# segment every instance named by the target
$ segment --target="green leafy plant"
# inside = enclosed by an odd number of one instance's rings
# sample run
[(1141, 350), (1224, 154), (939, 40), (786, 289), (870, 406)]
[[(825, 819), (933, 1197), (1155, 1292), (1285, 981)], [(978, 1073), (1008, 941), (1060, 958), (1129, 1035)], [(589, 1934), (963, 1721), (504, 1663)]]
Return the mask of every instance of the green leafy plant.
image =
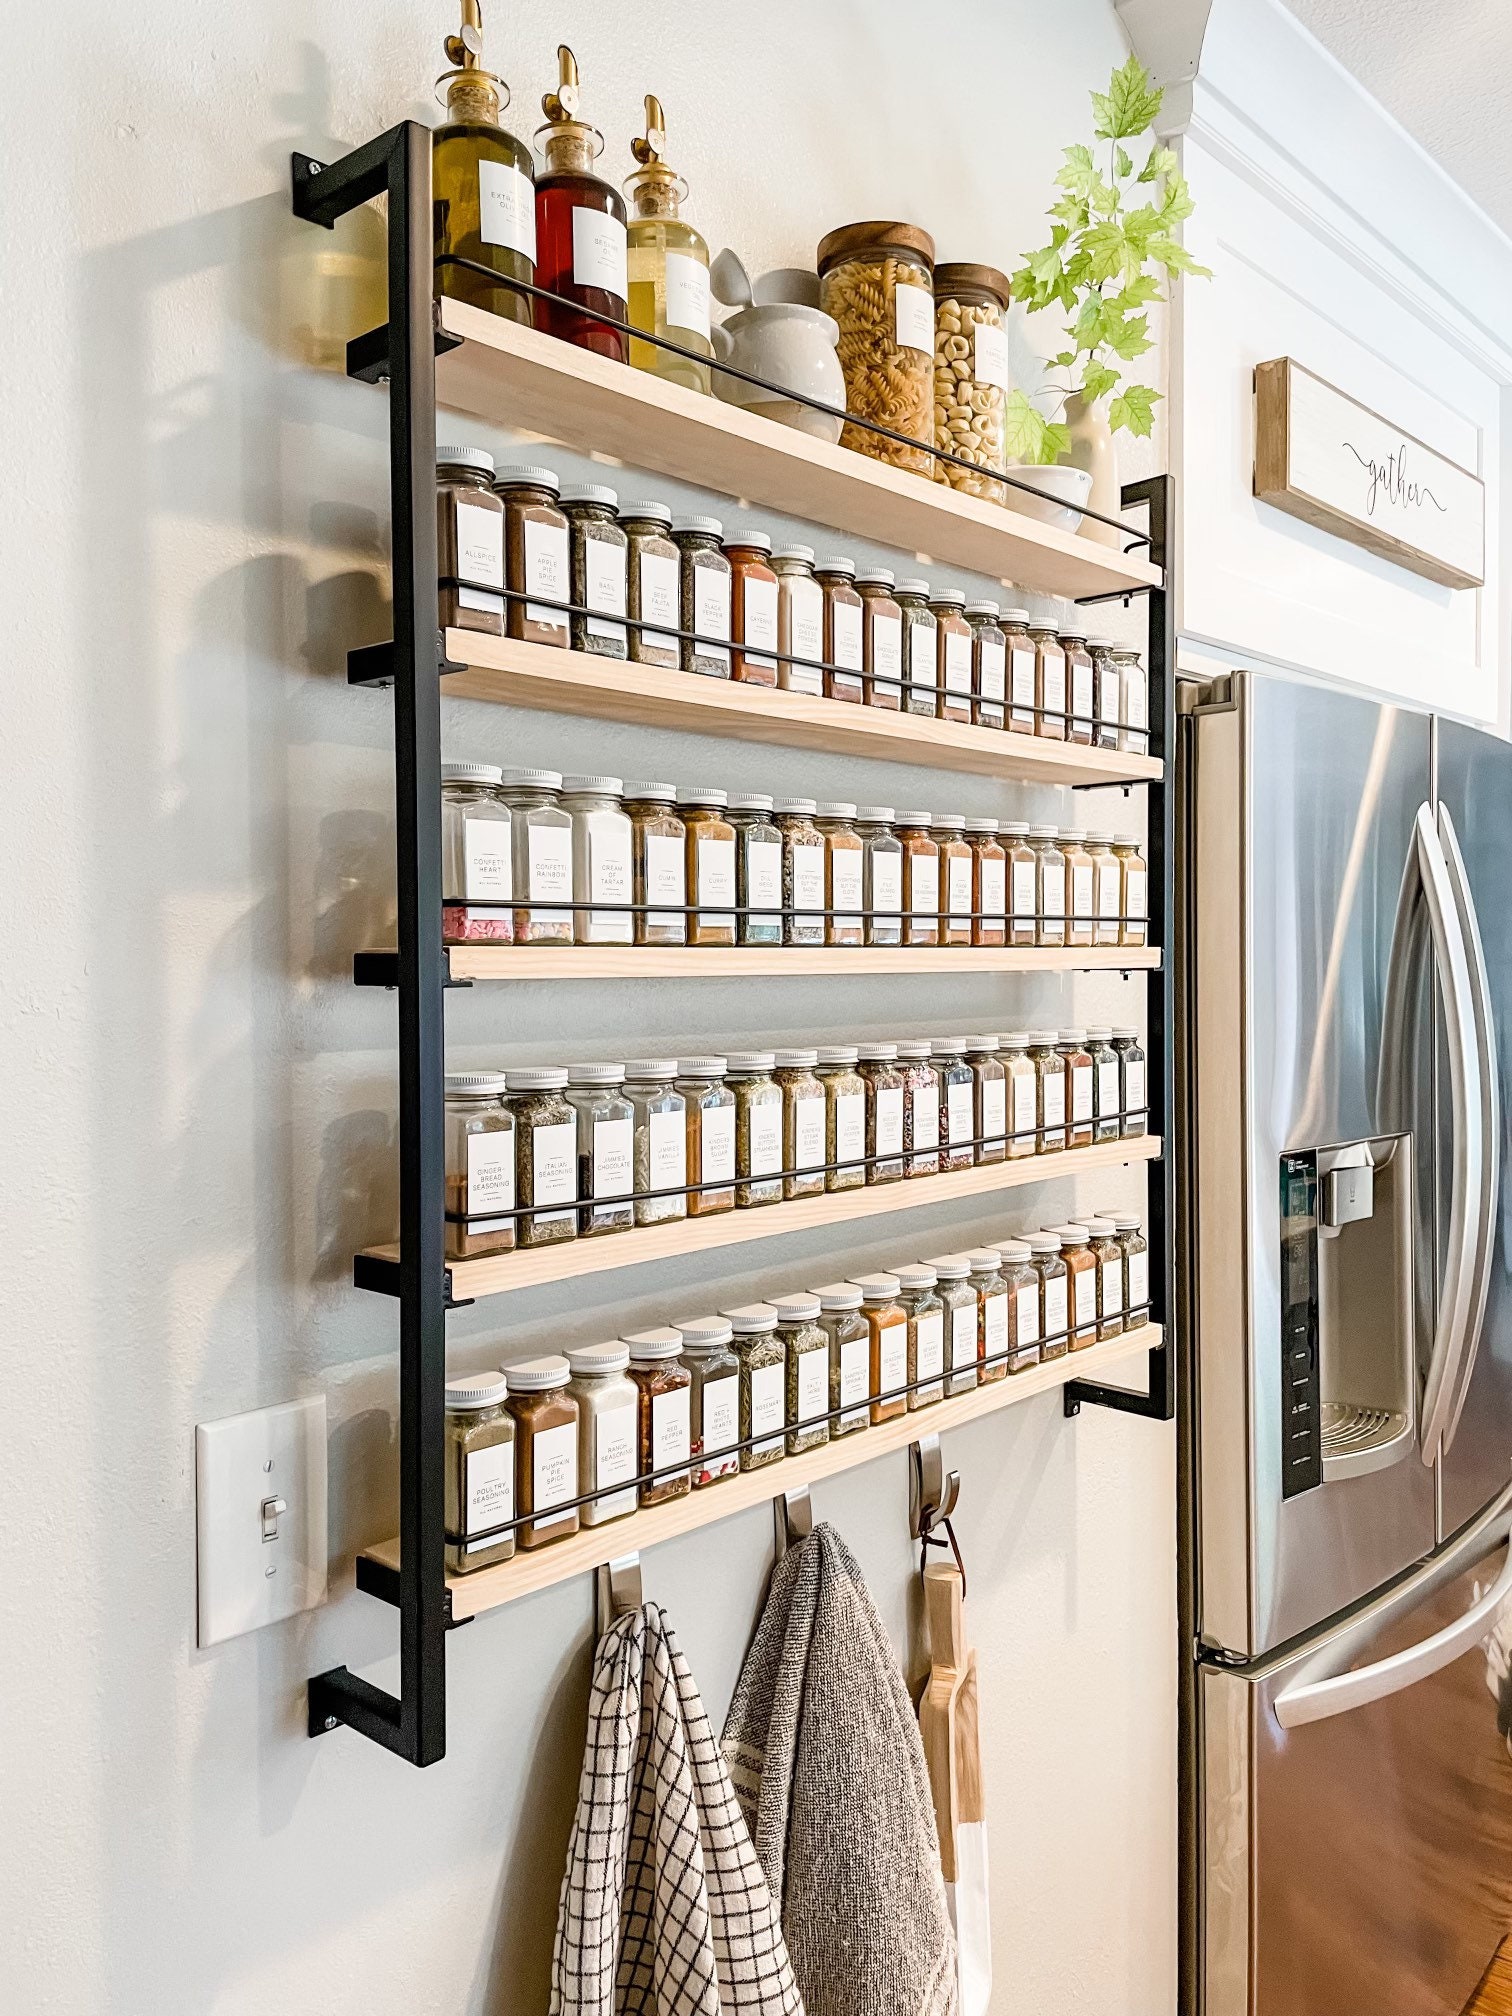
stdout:
[[(1066, 313), (1066, 346), (1049, 361), (1065, 378), (1040, 389), (1058, 394), (1060, 411), (1073, 391), (1089, 404), (1107, 398), (1110, 426), (1137, 435), (1150, 434), (1159, 393), (1147, 385), (1125, 381), (1124, 367), (1152, 347), (1147, 309), (1164, 296), (1165, 280), (1175, 272), (1210, 278), (1210, 270), (1194, 261), (1173, 234), (1195, 207), (1173, 151), (1153, 139), (1139, 168), (1126, 144), (1150, 132), (1164, 96), (1134, 56), (1112, 74), (1108, 93), (1092, 93), (1095, 141), (1108, 145), (1103, 165), (1088, 144), (1068, 146), (1055, 184), (1063, 192), (1047, 213), (1054, 221), (1048, 245), (1025, 255), (1025, 264), (1012, 278), (1013, 297), (1031, 311), (1060, 307)], [(1014, 390), (1005, 405), (1005, 447), (1010, 458), (1033, 463), (1055, 462), (1071, 445), (1065, 424), (1047, 417), (1024, 390)]]

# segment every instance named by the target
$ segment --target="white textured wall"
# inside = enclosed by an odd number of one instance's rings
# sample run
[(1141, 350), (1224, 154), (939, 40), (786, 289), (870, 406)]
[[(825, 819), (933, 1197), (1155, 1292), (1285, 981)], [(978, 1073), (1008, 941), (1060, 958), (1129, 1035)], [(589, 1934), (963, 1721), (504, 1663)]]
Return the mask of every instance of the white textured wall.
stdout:
[[(348, 984), (353, 947), (380, 938), (390, 902), (389, 701), (344, 686), (345, 647), (383, 635), (384, 397), (333, 372), (339, 337), (379, 316), (371, 216), (327, 236), (288, 216), (289, 149), (329, 154), (428, 104), (446, 6), (377, 0), (362, 9), (268, 0), (213, 11), (157, 0), (126, 10), (82, 0), (63, 53), (41, 8), (14, 18), (0, 210), (5, 784), (0, 793), (5, 1512), (0, 1544), (0, 2003), (20, 2016), (526, 2016), (544, 2008), (555, 1897), (579, 1758), (591, 1604), (581, 1582), (478, 1622), (450, 1640), (449, 1757), (421, 1775), (350, 1734), (303, 1739), (303, 1680), (337, 1661), (395, 1683), (393, 1616), (349, 1589), (353, 1549), (393, 1529), (394, 1309), (349, 1288), (351, 1249), (388, 1230), (393, 1212), (393, 1002)], [(1174, 1969), (1174, 1554), (1171, 1432), (1095, 1412), (1069, 1426), (1050, 1398), (952, 1437), (983, 1694), (1002, 2009), (1146, 2016), (1171, 2007)], [(932, 17), (894, 4), (707, 6), (677, 16), (531, 3), (500, 11), (491, 47), (528, 129), (562, 32), (575, 42), (617, 177), (643, 90), (662, 94), (696, 222), (759, 265), (806, 261), (823, 229), (858, 216), (895, 213), (933, 225), (943, 254), (1007, 265), (1037, 238), (1056, 155), (1122, 47), (1110, 0), (980, 6)], [(460, 995), (448, 1005), (457, 1062), (604, 1055), (811, 1031), (1004, 1027), (1063, 1000), (1056, 983), (896, 982), (884, 996), (843, 983)], [(318, 1388), (331, 1396), (333, 1602), (322, 1614), (201, 1654), (194, 1647), (193, 1423)], [(935, 1208), (835, 1241), (811, 1236), (741, 1249), (723, 1280), (709, 1262), (529, 1295), (454, 1318), (453, 1365), (591, 1338), (1066, 1214), (1066, 1193), (1023, 1193), (968, 1225)], [(1067, 804), (973, 780), (567, 723), (452, 703), (446, 733), (456, 754), (1006, 812)], [(769, 1563), (769, 1520), (755, 1512), (648, 1556), (647, 1589), (667, 1604), (716, 1715), (723, 1711)], [(916, 1659), (904, 1458), (890, 1457), (816, 1494), (859, 1554), (901, 1648)]]

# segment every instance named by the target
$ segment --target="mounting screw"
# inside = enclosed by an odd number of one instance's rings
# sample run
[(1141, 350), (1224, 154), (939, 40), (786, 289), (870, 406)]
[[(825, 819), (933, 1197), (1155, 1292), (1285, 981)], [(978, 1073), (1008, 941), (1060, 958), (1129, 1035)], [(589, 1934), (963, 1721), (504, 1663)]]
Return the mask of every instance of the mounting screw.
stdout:
[(323, 164), (317, 161), (312, 160), (307, 163), (307, 171), (311, 176), (323, 172)]
[(325, 1732), (332, 1732), (336, 1730), (339, 1725), (337, 1717), (329, 1716), (325, 1719), (324, 1726)]

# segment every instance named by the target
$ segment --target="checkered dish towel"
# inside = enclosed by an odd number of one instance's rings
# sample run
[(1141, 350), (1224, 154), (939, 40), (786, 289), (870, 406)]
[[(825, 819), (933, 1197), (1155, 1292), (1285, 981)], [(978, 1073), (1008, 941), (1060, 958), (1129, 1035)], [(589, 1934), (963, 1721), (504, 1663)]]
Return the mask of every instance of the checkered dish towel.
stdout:
[(553, 1961), (551, 2016), (804, 2016), (777, 1913), (690, 1671), (660, 1606), (649, 1604), (616, 1621), (597, 1644), (590, 1695), (587, 1746), (560, 1905)]

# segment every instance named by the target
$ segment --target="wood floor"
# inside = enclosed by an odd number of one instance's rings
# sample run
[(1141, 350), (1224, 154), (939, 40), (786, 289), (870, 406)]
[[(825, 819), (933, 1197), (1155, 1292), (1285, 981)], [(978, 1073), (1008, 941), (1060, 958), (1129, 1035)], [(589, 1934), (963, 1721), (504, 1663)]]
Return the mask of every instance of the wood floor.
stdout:
[(1512, 2016), (1512, 1936), (1509, 1937), (1492, 1962), (1476, 1993), (1463, 2016)]

